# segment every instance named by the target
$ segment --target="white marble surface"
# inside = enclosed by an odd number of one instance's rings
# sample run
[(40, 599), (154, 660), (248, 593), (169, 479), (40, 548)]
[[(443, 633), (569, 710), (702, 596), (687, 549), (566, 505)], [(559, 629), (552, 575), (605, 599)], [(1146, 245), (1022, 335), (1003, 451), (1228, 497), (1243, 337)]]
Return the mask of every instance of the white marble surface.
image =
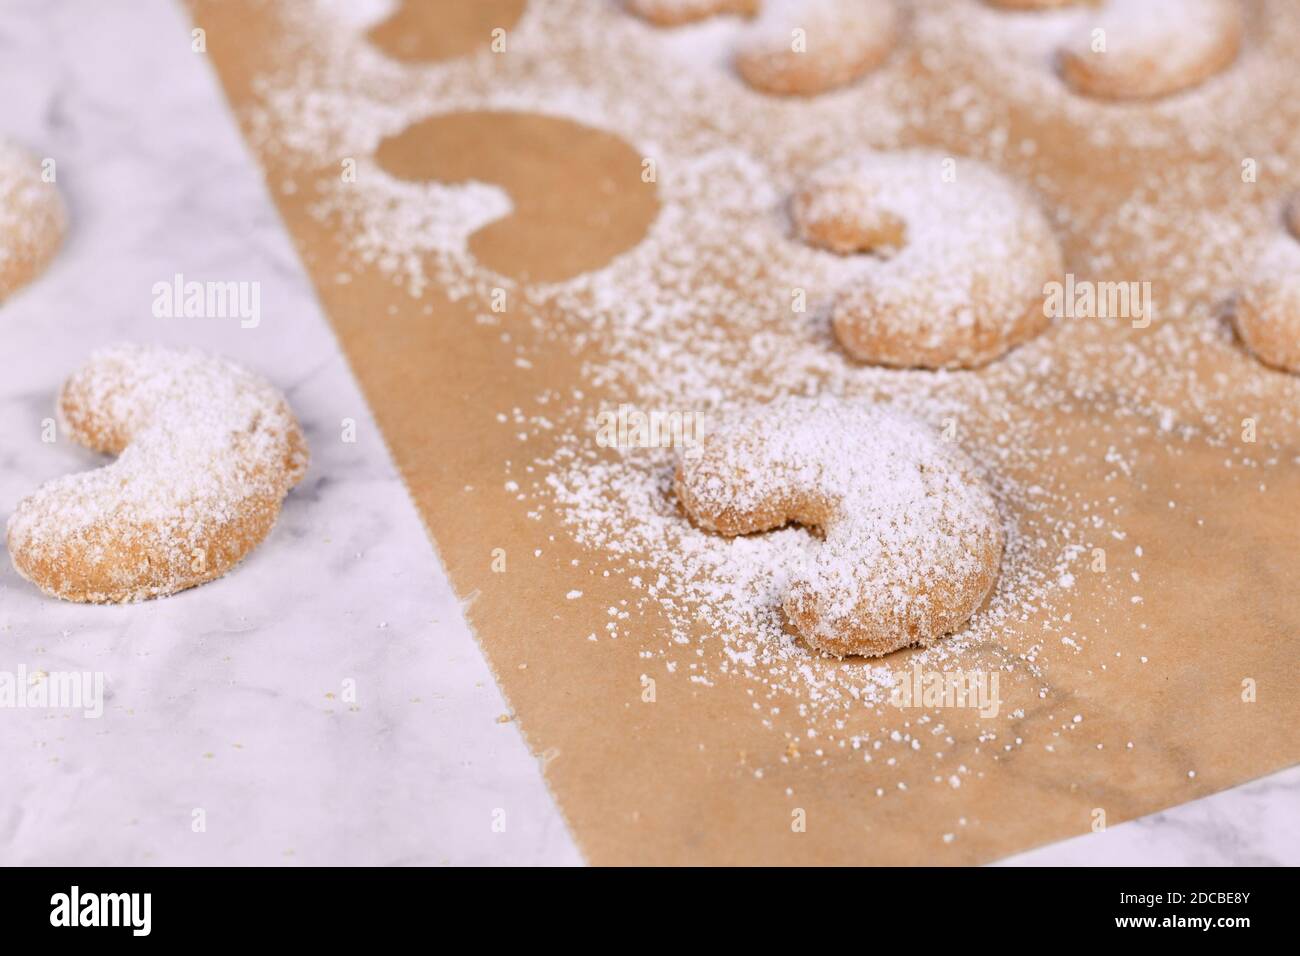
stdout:
[[(315, 460), (270, 538), (235, 574), (167, 600), (125, 607), (88, 607), (49, 601), (16, 575), (0, 553), (0, 671), (103, 671), (109, 700), (98, 721), (67, 711), (0, 709), (0, 864), (298, 864), (575, 863), (581, 859), (515, 726), (496, 720), (506, 709), (231, 117), (206, 59), (191, 52), (185, 14), (167, 0), (8, 0), (0, 12), (0, 132), (55, 160), (73, 223), (67, 245), (47, 275), (0, 308), (0, 516), (44, 479), (89, 465), (94, 458), (64, 441), (44, 445), (40, 433), (59, 381), (96, 345), (123, 340), (197, 345), (243, 360), (283, 387), (307, 428)], [(1012, 863), (1300, 863), (1300, 770), (1294, 769), (1169, 812), (1013, 858)], [(241, 329), (237, 319), (158, 319), (151, 317), (152, 286), (178, 272), (192, 279), (260, 281), (263, 319), (257, 329)], [(339, 441), (339, 421), (359, 422), (356, 444)], [(349, 679), (358, 689), (355, 709), (340, 698)], [(505, 809), (505, 833), (492, 830), (495, 809)], [(205, 811), (206, 831), (193, 832), (194, 809)]]

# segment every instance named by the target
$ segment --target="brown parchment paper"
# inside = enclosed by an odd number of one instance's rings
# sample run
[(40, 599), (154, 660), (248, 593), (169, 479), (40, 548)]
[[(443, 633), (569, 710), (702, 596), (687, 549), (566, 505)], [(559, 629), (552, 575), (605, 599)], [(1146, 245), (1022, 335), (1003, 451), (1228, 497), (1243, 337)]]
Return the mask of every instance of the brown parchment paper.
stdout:
[[(498, 680), (584, 854), (593, 863), (976, 863), (1092, 830), (1100, 807), (1109, 825), (1216, 791), (1296, 762), (1298, 704), (1300, 468), (1275, 466), (1264, 475), (1223, 468), (1224, 448), (1204, 441), (1136, 443), (1141, 453), (1119, 481), (1105, 459), (1106, 435), (1155, 425), (1121, 413), (1123, 396), (1094, 396), (1051, 410), (1024, 409), (1024, 442), (1053, 442), (1073, 452), (1054, 459), (1048, 479), (1124, 510), (1130, 535), (1147, 544), (1141, 563), (1115, 547), (1106, 576), (1144, 575), (1140, 605), (1115, 600), (1098, 576), (1082, 575), (1066, 602), (1092, 636), (1087, 654), (1058, 654), (1043, 680), (1006, 680), (1003, 711), (1022, 711), (1011, 732), (1031, 746), (981, 746), (981, 719), (967, 712), (946, 715), (950, 757), (970, 766), (959, 788), (933, 784), (934, 767), (922, 759), (898, 768), (820, 753), (806, 740), (793, 753), (788, 734), (759, 724), (743, 683), (701, 686), (658, 670), (655, 703), (642, 701), (643, 647), (663, 624), (652, 613), (637, 621), (630, 639), (588, 642), (632, 588), (600, 556), (578, 546), (552, 512), (531, 520), (502, 482), (502, 462), (546, 454), (544, 436), (523, 450), (513, 431), (493, 422), (501, 408), (532, 409), (543, 389), (572, 392), (583, 356), (519, 325), (508, 348), (497, 329), (475, 325), (483, 301), (452, 302), (435, 285), (417, 299), (350, 257), (338, 232), (309, 213), (312, 191), (248, 125), (261, 76), (286, 53), (275, 6), (251, 0), (189, 0), (218, 75), (259, 156), (280, 210)], [(441, 168), (452, 181), (489, 169), (491, 182), (506, 183), (516, 208), (514, 228), (485, 229), (471, 241), (476, 256), (513, 278), (551, 278), (598, 266), (633, 243), (657, 206), (619, 140), (589, 129), (513, 119), (505, 147), (498, 117), (479, 117), (410, 132), (384, 145), (388, 167)], [(1122, 201), (1136, 181), (1125, 150), (1088, 147), (1085, 136), (1025, 113), (1007, 119), (1012, 132), (1040, 144), (1031, 171), (1057, 195), (1088, 194), (1099, 216)], [(1300, 439), (1279, 410), (1293, 395), (1287, 382), (1234, 402), (1235, 383), (1270, 373), (1239, 355), (1202, 373), (1223, 376), (1216, 422), (1258, 417), (1276, 461), (1295, 463)], [(459, 53), (485, 43), (482, 17), (444, 17), (446, 3), (406, 4), (405, 28), (437, 32), (436, 50)], [(1281, 144), (1221, 142), (1188, 156), (1168, 154), (1170, 203), (1192, 202), (1177, 192), (1179, 163), (1221, 164), (1226, 183), (1235, 183), (1242, 155), (1279, 156)], [(1186, 281), (1196, 263), (1153, 262), (1148, 251), (1135, 246), (1108, 250), (1115, 261), (1134, 261), (1157, 283)], [(1122, 324), (1054, 331), (1048, 354), (1067, 355), (1083, 336), (1129, 338), (1140, 333)], [(952, 140), (951, 116), (937, 110), (905, 136), (919, 144)], [(1248, 193), (1226, 187), (1221, 201), (1278, 204), (1286, 183), (1282, 175)], [(977, 77), (933, 76), (902, 54), (902, 65), (941, 95)], [(543, 174), (529, 157), (549, 149), (575, 156), (567, 175)], [(1071, 263), (1091, 254), (1085, 221), (1065, 238)], [(1043, 623), (1030, 617), (1006, 625), (1006, 644), (1023, 644)], [(584, 200), (592, 176), (610, 183), (615, 197), (594, 209)], [(571, 212), (569, 239), (540, 240), (559, 209)], [(417, 56), (422, 45), (389, 24), (380, 36)], [(887, 709), (875, 718), (914, 728), (915, 715)], [(582, 398), (594, 410), (624, 397), (595, 390)], [(320, 156), (318, 176), (338, 176), (339, 156)], [(1060, 733), (1075, 713), (1086, 714), (1087, 733)], [(993, 653), (976, 648), (962, 665), (973, 670)], [(532, 359), (526, 375), (513, 362), (522, 344)], [(1294, 113), (1300, 129), (1300, 108), (1290, 99), (1267, 107)], [(1242, 701), (1244, 679), (1257, 683), (1257, 701)], [(491, 568), (498, 547), (508, 554), (505, 574)], [(576, 585), (585, 599), (565, 599)]]

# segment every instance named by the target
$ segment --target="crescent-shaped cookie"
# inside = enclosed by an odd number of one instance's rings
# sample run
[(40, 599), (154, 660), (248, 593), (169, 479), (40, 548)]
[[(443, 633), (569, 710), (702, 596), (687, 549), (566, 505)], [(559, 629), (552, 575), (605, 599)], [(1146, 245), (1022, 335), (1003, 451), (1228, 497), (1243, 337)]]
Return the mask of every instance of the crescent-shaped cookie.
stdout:
[(984, 364), (1042, 332), (1050, 322), (1044, 308), (1044, 286), (1062, 278), (1062, 253), (1052, 228), (1033, 199), (995, 171), (978, 161), (923, 151), (866, 154), (838, 160), (814, 172), (794, 194), (791, 210), (795, 231), (806, 243), (844, 255), (871, 251), (883, 259), (841, 291), (831, 313), (834, 332), (847, 353), (862, 361), (896, 367), (963, 368)]
[(10, 142), (0, 139), (0, 302), (41, 273), (57, 251), (66, 227), (66, 210), (57, 187), (43, 178), (41, 163), (26, 151)]
[(1088, 2), (1090, 0), (985, 0), (989, 5), (1004, 9), (1021, 11), (1028, 10), (1048, 10)]
[(63, 431), (80, 444), (118, 459), (102, 468), (54, 479), (20, 502), (8, 523), (8, 546), (16, 571), (52, 596), (79, 602), (126, 602), (167, 595), (222, 576), (265, 538), (278, 516), (283, 496), (304, 476), (308, 455), (303, 435), (283, 396), (265, 381), (233, 363), (198, 352), (135, 346), (118, 346), (99, 351), (65, 383), (57, 404)]
[(1300, 195), (1288, 207), (1286, 218), (1290, 234), (1280, 233), (1266, 243), (1250, 265), (1243, 286), (1236, 299), (1233, 318), (1240, 338), (1252, 353), (1264, 363), (1284, 371), (1300, 374)]
[(675, 478), (676, 493), (686, 512), (699, 527), (728, 536), (751, 534), (795, 523), (815, 529), (823, 536), (815, 557), (807, 566), (791, 568), (783, 604), (788, 619), (810, 645), (830, 655), (880, 655), (914, 644), (930, 644), (962, 627), (983, 602), (998, 577), (1005, 537), (996, 506), (973, 462), (921, 421), (890, 410), (835, 398), (788, 398), (716, 421), (692, 454), (683, 454)]
[(749, 86), (763, 92), (780, 95), (814, 95), (852, 83), (880, 64), (895, 46), (899, 31), (899, 14), (893, 0), (766, 0), (761, 13), (740, 42), (735, 59), (737, 71)]
[(1159, 98), (1191, 88), (1229, 67), (1237, 57), (1242, 41), (1243, 28), (1241, 12), (1236, 0), (1109, 0), (1096, 17), (1083, 17), (1074, 36), (1060, 51), (1061, 72), (1067, 84), (1078, 93), (1106, 100), (1133, 100)]
[(751, 16), (757, 12), (760, 0), (626, 0), (626, 6), (629, 11), (657, 26), (672, 27), (694, 22), (718, 15), (733, 14)]

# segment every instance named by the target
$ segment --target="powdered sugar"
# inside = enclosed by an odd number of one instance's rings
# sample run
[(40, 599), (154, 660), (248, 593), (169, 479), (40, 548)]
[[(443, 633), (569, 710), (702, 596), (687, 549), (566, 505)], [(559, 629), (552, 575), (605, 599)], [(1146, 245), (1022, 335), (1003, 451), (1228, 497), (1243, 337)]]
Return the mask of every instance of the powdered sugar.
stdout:
[(828, 653), (878, 655), (915, 643), (930, 644), (966, 623), (997, 577), (1003, 537), (996, 508), (968, 459), (942, 443), (923, 422), (869, 404), (824, 398), (788, 398), (727, 417), (682, 458), (675, 490), (685, 509), (701, 527), (731, 535), (768, 531), (795, 522), (822, 531), (823, 541), (811, 563), (787, 565), (790, 583), (783, 607), (807, 642)]
[(1234, 305), (1236, 328), (1243, 339), (1261, 360), (1278, 368), (1300, 371), (1300, 242), (1290, 232), (1279, 233), (1262, 243), (1255, 255), (1250, 273)]
[(675, 26), (722, 14), (752, 14), (758, 7), (761, 0), (624, 0), (628, 10), (652, 22), (665, 26)]
[(1237, 0), (1109, 0), (1097, 15), (1084, 14), (1077, 30), (1062, 49), (1064, 77), (1081, 93), (1111, 98), (1128, 99), (1168, 95), (1197, 84), (1232, 62), (1240, 46), (1241, 16)]
[[(821, 543), (799, 527), (728, 540), (690, 525), (672, 494), (672, 449), (600, 448), (592, 440), (597, 401), (723, 413), (785, 395), (837, 395), (902, 411), (951, 436), (985, 474), (1004, 520), (1006, 539), (1000, 582), (965, 630), (914, 656), (929, 666), (972, 659), (1033, 683), (1061, 656), (1087, 653), (1089, 627), (1066, 610), (1082, 580), (1099, 581), (1096, 602), (1129, 606), (1138, 582), (1085, 577), (1090, 548), (1124, 537), (1131, 511), (1101, 484), (1081, 490), (1066, 475), (1097, 464), (1106, 482), (1131, 482), (1147, 443), (1226, 442), (1244, 401), (1265, 405), (1287, 422), (1300, 390), (1238, 355), (1214, 308), (1240, 277), (1243, 249), (1277, 218), (1264, 190), (1235, 192), (1245, 141), (1280, 189), (1297, 152), (1288, 114), (1271, 107), (1285, 89), (1290, 50), (1262, 35), (1237, 67), (1190, 93), (1132, 111), (1070, 95), (1054, 68), (1055, 51), (1088, 11), (1015, 14), (980, 3), (917, 2), (901, 55), (847, 89), (803, 102), (766, 98), (743, 87), (724, 56), (745, 25), (727, 18), (669, 31), (649, 27), (612, 4), (531, 3), (504, 57), (489, 52), (413, 71), (383, 60), (358, 35), (307, 4), (284, 12), (293, 71), (262, 77), (260, 106), (246, 119), (255, 140), (318, 190), (321, 221), (365, 224), (347, 238), (355, 255), (416, 294), (434, 282), (458, 299), (486, 302), (494, 286), (511, 289), (512, 314), (489, 321), (527, 332), (534, 347), (575, 357), (583, 380), (570, 393), (539, 392), (536, 409), (496, 409), (510, 434), (538, 441), (536, 454), (503, 467), (536, 522), (561, 522), (606, 570), (622, 575), (641, 595), (633, 621), (610, 630), (639, 641), (646, 661), (705, 685), (734, 680), (753, 692), (765, 721), (784, 706), (821, 731), (883, 702), (895, 664), (821, 660), (784, 629), (781, 607), (792, 567), (814, 560)], [(952, 152), (961, 177), (965, 155), (975, 156), (1042, 197), (1074, 271), (1097, 278), (1159, 278), (1159, 322), (1125, 337), (1123, 322), (1065, 322), (978, 373), (895, 371), (855, 364), (836, 347), (828, 320), (837, 289), (890, 263), (816, 250), (792, 237), (786, 203), (810, 171), (852, 149), (893, 149), (921, 143)], [(393, 183), (364, 159), (382, 139), (435, 112), (505, 108), (560, 115), (616, 133), (657, 164), (661, 212), (640, 244), (596, 271), (559, 284), (519, 286), (476, 263), (464, 243), (477, 224), (503, 212), (506, 200), (491, 187), (416, 190)], [(338, 183), (335, 157), (357, 156), (364, 174), (355, 185)], [(1296, 10), (1273, 6), (1289, 37), (1299, 30)], [(1034, 130), (1011, 118), (1013, 107), (1042, 121)], [(1083, 154), (1093, 186), (1078, 189)], [(1218, 369), (1213, 383), (1199, 377), (1204, 363)], [(517, 334), (503, 348), (526, 349)]]
[(879, 250), (889, 256), (887, 264), (868, 260), (864, 273), (839, 297), (833, 318), (838, 339), (858, 358), (903, 366), (979, 365), (1046, 326), (1039, 305), (1045, 282), (1058, 281), (1062, 270), (1058, 241), (1032, 200), (982, 163), (923, 151), (902, 151), (841, 159), (815, 171), (796, 193), (793, 210), (796, 227), (805, 240), (843, 252)]
[[(1108, 0), (1097, 12), (1081, 11), (1070, 39), (1063, 47), (1074, 55), (1139, 59), (1166, 72), (1177, 72), (1191, 68), (1206, 55), (1207, 49), (1221, 43), (1225, 30), (1236, 28), (1239, 18), (1235, 0)], [(1097, 30), (1104, 31), (1105, 50), (1094, 53), (1093, 48), (1098, 41)]]
[(896, 43), (899, 16), (892, 0), (765, 0), (758, 18), (745, 32), (736, 53), (737, 70), (751, 86), (769, 93), (815, 95), (851, 82), (886, 58)]
[(36, 582), (58, 596), (82, 600), (123, 601), (173, 592), (192, 576), (203, 579), (237, 561), (268, 529), (284, 494), (302, 477), (308, 459), (298, 426), (282, 397), (267, 383), (231, 363), (197, 352), (119, 345), (99, 352), (65, 384), (57, 406), (64, 431), (84, 445), (120, 457), (103, 468), (55, 479), (19, 503), (8, 524), (9, 548), (20, 571), (57, 577)]

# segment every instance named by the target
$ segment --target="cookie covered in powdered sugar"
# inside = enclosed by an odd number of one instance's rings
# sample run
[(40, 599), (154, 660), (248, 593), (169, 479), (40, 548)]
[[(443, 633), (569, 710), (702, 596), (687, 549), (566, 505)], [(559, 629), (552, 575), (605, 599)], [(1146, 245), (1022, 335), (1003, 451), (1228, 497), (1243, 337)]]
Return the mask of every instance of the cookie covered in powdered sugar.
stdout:
[(828, 654), (877, 656), (914, 644), (928, 645), (961, 628), (980, 607), (997, 580), (1005, 537), (996, 505), (974, 463), (922, 421), (887, 409), (837, 398), (788, 398), (730, 415), (714, 423), (694, 453), (682, 456), (675, 478), (675, 490), (685, 511), (698, 526), (727, 536), (746, 535), (796, 523), (819, 531), (823, 542), (807, 566), (792, 569), (782, 605), (789, 620), (809, 645)]
[(985, 0), (989, 5), (1003, 9), (1020, 11), (1027, 10), (1049, 10), (1089, 2), (1089, 0)]
[(625, 0), (625, 6), (632, 13), (658, 26), (677, 26), (725, 14), (754, 15), (759, 7), (759, 0)]
[(229, 361), (194, 351), (124, 345), (99, 351), (64, 384), (56, 406), (63, 430), (81, 445), (118, 458), (102, 468), (54, 479), (20, 502), (8, 522), (7, 543), (16, 571), (52, 596), (79, 602), (120, 603), (167, 595), (217, 578), (234, 566), (267, 536), (279, 513), (283, 497), (304, 475), (309, 455), (300, 427), (282, 394), (262, 379)]
[(735, 62), (738, 73), (752, 87), (763, 92), (780, 95), (814, 95), (852, 83), (882, 63), (896, 44), (899, 31), (899, 14), (894, 0), (765, 0), (760, 16), (746, 31), (738, 47)]
[(791, 214), (796, 232), (806, 243), (844, 255), (869, 251), (884, 259), (841, 291), (832, 310), (833, 331), (845, 350), (857, 360), (894, 367), (965, 368), (983, 365), (1042, 332), (1049, 322), (1044, 310), (1044, 286), (1062, 278), (1062, 254), (1054, 231), (1033, 199), (990, 167), (969, 158), (956, 159), (925, 150), (856, 155), (832, 162), (811, 174), (792, 197)]
[(1242, 13), (1237, 0), (1107, 0), (1096, 16), (1083, 16), (1073, 37), (1060, 52), (1062, 78), (1078, 93), (1100, 99), (1127, 100), (1159, 98), (1194, 87), (1229, 67), (1238, 57), (1243, 35)]
[(41, 273), (59, 248), (66, 228), (65, 206), (56, 186), (42, 177), (42, 163), (23, 148), (0, 138), (0, 302)]
[(1300, 194), (1288, 206), (1286, 214), (1288, 233), (1280, 233), (1266, 242), (1249, 267), (1244, 284), (1236, 299), (1233, 316), (1238, 334), (1250, 351), (1265, 364), (1285, 371), (1300, 374)]

